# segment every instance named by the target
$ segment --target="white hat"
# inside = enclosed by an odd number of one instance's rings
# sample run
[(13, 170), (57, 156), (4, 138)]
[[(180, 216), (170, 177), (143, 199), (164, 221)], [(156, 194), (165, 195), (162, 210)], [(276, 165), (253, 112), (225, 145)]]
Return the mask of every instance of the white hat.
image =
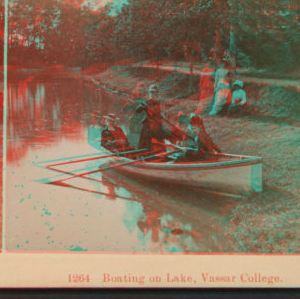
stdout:
[(236, 85), (240, 86), (242, 89), (243, 85), (243, 82), (239, 80), (236, 80), (233, 84), (233, 86)]
[(149, 88), (150, 93), (151, 92), (156, 91), (158, 92), (158, 86), (156, 84), (152, 84)]

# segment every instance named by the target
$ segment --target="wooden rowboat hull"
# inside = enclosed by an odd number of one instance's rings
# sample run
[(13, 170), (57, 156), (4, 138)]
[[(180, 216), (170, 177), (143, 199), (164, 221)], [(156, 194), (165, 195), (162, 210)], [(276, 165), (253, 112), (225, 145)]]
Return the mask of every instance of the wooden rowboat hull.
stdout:
[[(246, 192), (260, 192), (263, 190), (262, 183), (262, 158), (222, 154), (223, 155), (215, 155), (217, 159), (211, 159), (207, 161), (188, 163), (159, 163), (139, 161), (135, 161), (122, 157), (113, 156), (114, 168), (118, 171), (146, 179), (175, 184), (186, 185), (225, 193), (240, 194)], [(103, 147), (101, 150), (106, 151)]]

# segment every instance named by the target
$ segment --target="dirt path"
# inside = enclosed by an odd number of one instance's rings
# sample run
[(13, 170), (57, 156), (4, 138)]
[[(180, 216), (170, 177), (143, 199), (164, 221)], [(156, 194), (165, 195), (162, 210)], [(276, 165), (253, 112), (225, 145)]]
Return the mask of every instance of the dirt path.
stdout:
[[(300, 91), (300, 80), (277, 79), (272, 79), (260, 78), (250, 77), (243, 75), (237, 75), (233, 77), (237, 79), (242, 79), (244, 82), (260, 84), (261, 85), (270, 85), (274, 86), (291, 87), (297, 87)], [(148, 68), (153, 68), (157, 69), (157, 68), (168, 71), (177, 72), (185, 74), (203, 75), (203, 74), (211, 76), (214, 73), (202, 73), (201, 70), (195, 70), (195, 68), (191, 74), (191, 72), (189, 68), (180, 67), (174, 66), (169, 66), (144, 64), (145, 65), (136, 64), (135, 66), (143, 67)]]

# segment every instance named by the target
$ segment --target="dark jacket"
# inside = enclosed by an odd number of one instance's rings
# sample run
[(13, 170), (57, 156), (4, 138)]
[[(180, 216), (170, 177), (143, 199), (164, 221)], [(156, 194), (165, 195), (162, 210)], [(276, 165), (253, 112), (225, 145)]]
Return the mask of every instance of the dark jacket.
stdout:
[(203, 146), (203, 149), (207, 152), (211, 152), (215, 151), (219, 153), (221, 153), (221, 149), (215, 144), (209, 135), (204, 128), (204, 130), (199, 133), (198, 138), (202, 142)]
[(138, 145), (138, 149), (143, 149), (148, 152), (153, 151), (152, 134), (152, 132), (150, 128), (150, 124), (148, 118), (146, 118), (143, 122)]
[(139, 97), (129, 101), (123, 106), (123, 111), (130, 111), (130, 115), (128, 119), (129, 123), (129, 131), (131, 134), (135, 134), (140, 132), (141, 128), (141, 121), (143, 117), (143, 113), (142, 115), (143, 109), (138, 108), (142, 105), (143, 105), (147, 106), (146, 101), (145, 99)]
[(115, 127), (112, 129), (108, 128), (110, 127), (105, 127), (102, 132), (101, 135), (101, 145), (105, 148), (109, 150), (119, 149), (123, 149), (128, 146), (128, 142), (126, 136), (121, 128), (117, 127)]
[(188, 150), (186, 154), (186, 159), (189, 161), (198, 161), (202, 159), (205, 159), (205, 157), (207, 153), (211, 153), (214, 151), (221, 153), (220, 147), (219, 149), (217, 145), (215, 145), (208, 133), (204, 129), (198, 134), (197, 138), (192, 146), (189, 146), (196, 149), (194, 150)]

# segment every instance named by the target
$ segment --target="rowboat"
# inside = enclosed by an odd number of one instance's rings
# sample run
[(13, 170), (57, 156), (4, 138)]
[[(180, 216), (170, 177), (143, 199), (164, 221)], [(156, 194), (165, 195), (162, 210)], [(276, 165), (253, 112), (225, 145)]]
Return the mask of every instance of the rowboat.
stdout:
[[(262, 192), (262, 157), (245, 156), (226, 154), (209, 154), (206, 160), (197, 162), (168, 162), (146, 161), (133, 160), (121, 155), (116, 155), (102, 147), (101, 151), (106, 153), (107, 155), (111, 154), (112, 163), (109, 164), (119, 172), (150, 180), (154, 180), (167, 183), (191, 186), (209, 190), (233, 194), (239, 194), (251, 192)], [(101, 161), (93, 163), (99, 163), (99, 169), (101, 169)]]

